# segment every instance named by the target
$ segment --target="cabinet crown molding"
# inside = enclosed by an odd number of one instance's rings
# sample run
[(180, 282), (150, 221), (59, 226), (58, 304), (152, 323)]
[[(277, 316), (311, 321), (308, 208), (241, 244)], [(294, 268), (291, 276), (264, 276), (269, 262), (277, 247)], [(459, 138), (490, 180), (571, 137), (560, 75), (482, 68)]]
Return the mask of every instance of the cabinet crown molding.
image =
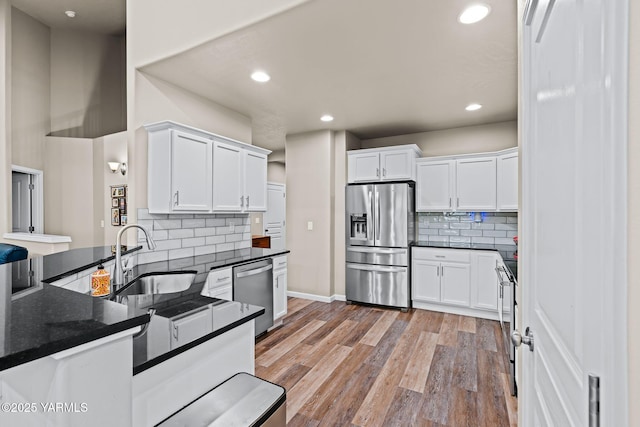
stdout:
[(505, 149), (497, 151), (485, 152), (469, 153), (452, 155), (434, 156), (428, 156), (422, 157), (416, 160), (418, 162), (427, 162), (437, 160), (454, 160), (479, 157), (498, 156), (512, 154), (518, 154), (518, 147), (513, 147), (511, 148)]
[(364, 154), (369, 153), (389, 151), (406, 150), (412, 150), (416, 153), (418, 157), (421, 157), (423, 153), (419, 146), (415, 144), (406, 144), (404, 145), (397, 145), (382, 147), (361, 149), (351, 150), (347, 151), (347, 153), (356, 154)]
[(230, 138), (187, 125), (181, 124), (170, 120), (166, 120), (147, 124), (142, 125), (149, 133), (165, 130), (178, 130), (187, 132), (194, 135), (214, 141), (216, 140), (238, 146), (248, 150), (267, 155), (271, 154), (271, 150), (266, 149)]

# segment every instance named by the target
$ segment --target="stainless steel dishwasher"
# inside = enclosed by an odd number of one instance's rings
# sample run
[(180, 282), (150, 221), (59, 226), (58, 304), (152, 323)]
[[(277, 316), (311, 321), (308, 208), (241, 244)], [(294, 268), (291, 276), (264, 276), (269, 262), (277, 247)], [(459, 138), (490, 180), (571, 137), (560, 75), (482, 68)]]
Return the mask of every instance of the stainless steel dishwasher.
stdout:
[(233, 300), (263, 307), (265, 308), (265, 313), (255, 319), (255, 331), (256, 337), (266, 332), (273, 324), (273, 284), (272, 263), (271, 259), (267, 259), (237, 266), (233, 268)]

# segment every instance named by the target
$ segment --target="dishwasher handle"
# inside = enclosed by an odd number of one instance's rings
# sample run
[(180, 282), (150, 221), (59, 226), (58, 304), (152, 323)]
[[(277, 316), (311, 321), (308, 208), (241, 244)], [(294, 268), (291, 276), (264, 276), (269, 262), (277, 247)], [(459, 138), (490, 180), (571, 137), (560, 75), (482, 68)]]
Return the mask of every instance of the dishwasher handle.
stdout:
[(256, 269), (236, 273), (236, 278), (241, 278), (251, 276), (265, 272), (272, 269), (273, 267), (270, 263), (269, 265)]

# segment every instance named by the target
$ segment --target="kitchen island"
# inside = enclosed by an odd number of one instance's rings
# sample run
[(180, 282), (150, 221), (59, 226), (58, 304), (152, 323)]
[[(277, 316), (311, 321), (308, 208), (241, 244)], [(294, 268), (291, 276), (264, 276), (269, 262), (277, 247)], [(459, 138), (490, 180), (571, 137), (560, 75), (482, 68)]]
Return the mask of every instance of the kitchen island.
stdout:
[[(0, 425), (58, 425), (62, 426), (101, 425), (152, 425), (179, 409), (237, 372), (254, 373), (254, 328), (252, 320), (264, 312), (262, 307), (201, 296), (199, 291), (203, 283), (195, 283), (186, 290), (172, 294), (127, 296), (127, 301), (112, 301), (69, 290), (43, 282), (51, 279), (42, 269), (47, 257), (23, 261), (31, 272), (25, 276), (25, 264), (15, 263), (0, 266), (0, 280), (2, 315), (0, 321), (0, 402), (7, 411), (0, 412)], [(151, 319), (147, 311), (152, 306), (162, 315), (185, 319), (192, 309), (198, 312), (199, 328), (186, 328), (192, 335), (172, 343), (170, 329), (156, 334), (151, 327), (147, 333), (139, 337), (133, 337)], [(272, 255), (261, 251), (244, 254), (209, 255), (209, 269)], [(80, 263), (68, 262), (65, 268), (77, 271), (109, 260), (108, 248), (103, 250), (91, 248), (84, 252)], [(135, 266), (133, 277), (151, 272), (159, 272), (163, 266), (155, 264)], [(167, 261), (166, 269), (188, 268), (187, 264), (205, 260)], [(64, 271), (57, 271), (51, 276), (59, 280), (68, 274)], [(206, 308), (208, 324), (202, 324), (202, 307)], [(98, 260), (84, 257), (88, 252), (98, 253)]]

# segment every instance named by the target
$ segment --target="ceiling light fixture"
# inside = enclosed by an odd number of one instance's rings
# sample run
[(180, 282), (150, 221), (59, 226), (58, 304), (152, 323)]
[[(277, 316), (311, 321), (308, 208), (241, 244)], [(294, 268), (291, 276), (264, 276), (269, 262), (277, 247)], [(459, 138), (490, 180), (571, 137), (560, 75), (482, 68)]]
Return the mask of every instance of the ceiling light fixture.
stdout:
[(482, 108), (482, 106), (481, 104), (473, 103), (471, 104), (469, 104), (465, 109), (465, 110), (470, 111), (474, 111), (478, 110)]
[(251, 78), (255, 81), (263, 83), (269, 81), (271, 77), (265, 72), (263, 71), (256, 71), (251, 74)]
[(74, 18), (76, 16), (76, 12), (72, 10), (68, 10), (64, 12), (66, 16), (70, 18)]
[(320, 120), (324, 122), (330, 122), (334, 120), (334, 117), (330, 115), (326, 114), (321, 117)]
[(490, 6), (483, 4), (475, 4), (468, 7), (459, 15), (458, 20), (460, 23), (467, 24), (472, 24), (480, 21), (488, 15), (490, 11)]

